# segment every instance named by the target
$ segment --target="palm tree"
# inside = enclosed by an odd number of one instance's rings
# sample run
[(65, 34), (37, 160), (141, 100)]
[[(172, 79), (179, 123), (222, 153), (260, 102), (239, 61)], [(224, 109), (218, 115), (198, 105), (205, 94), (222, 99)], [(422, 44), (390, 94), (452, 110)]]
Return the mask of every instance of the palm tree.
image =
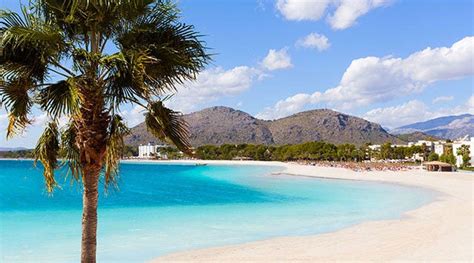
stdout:
[[(73, 178), (83, 183), (83, 204), (81, 262), (96, 262), (97, 210), (99, 177), (104, 176), (105, 187), (116, 182), (119, 160), (124, 149), (124, 137), (129, 131), (120, 114), (120, 107), (127, 103), (141, 105), (145, 112), (145, 121), (149, 131), (159, 138), (174, 144), (183, 152), (190, 153), (190, 145), (187, 138), (187, 126), (178, 113), (164, 106), (163, 101), (176, 90), (176, 86), (193, 79), (209, 60), (206, 48), (193, 27), (179, 22), (179, 13), (175, 5), (167, 1), (155, 0), (31, 0), (30, 5), (22, 8), (22, 15), (6, 10), (0, 10), (0, 74), (0, 104), (7, 110), (9, 118), (7, 137), (20, 133), (32, 122), (30, 117), (33, 107), (37, 107), (47, 113), (50, 119), (36, 146), (35, 157), (44, 167), (44, 175), (47, 191), (52, 192), (57, 185), (54, 172), (60, 165), (67, 165)], [(59, 127), (59, 119), (68, 121), (66, 126)], [(58, 163), (60, 151), (65, 161)]]

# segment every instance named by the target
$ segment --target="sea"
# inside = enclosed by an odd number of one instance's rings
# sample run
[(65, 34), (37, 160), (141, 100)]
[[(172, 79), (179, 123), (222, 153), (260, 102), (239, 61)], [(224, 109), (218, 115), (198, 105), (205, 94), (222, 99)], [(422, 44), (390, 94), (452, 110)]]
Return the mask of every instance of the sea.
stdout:
[[(368, 221), (403, 218), (406, 211), (412, 210), (429, 203), (437, 198), (437, 193), (426, 189), (393, 184), (348, 180), (321, 179), (280, 174), (283, 168), (278, 166), (240, 165), (205, 165), (126, 162), (121, 164), (117, 186), (105, 188), (102, 181), (99, 196), (99, 218), (97, 256), (99, 262), (144, 262), (165, 254), (194, 249), (236, 244), (285, 236), (298, 236), (313, 235), (335, 231)], [(82, 189), (80, 184), (72, 180), (64, 167), (55, 173), (60, 186), (51, 195), (46, 192), (40, 163), (35, 167), (31, 160), (1, 160), (0, 165), (0, 262), (78, 262), (80, 257), (81, 233)]]

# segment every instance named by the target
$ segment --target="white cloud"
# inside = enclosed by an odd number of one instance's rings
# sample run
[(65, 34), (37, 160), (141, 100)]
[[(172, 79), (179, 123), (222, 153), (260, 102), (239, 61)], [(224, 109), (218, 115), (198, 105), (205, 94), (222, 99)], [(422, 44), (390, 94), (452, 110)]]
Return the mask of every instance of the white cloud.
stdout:
[(256, 115), (257, 118), (264, 119), (275, 119), (287, 116), (300, 111), (304, 108), (305, 105), (312, 103), (316, 103), (319, 99), (320, 93), (315, 93), (312, 95), (301, 93), (285, 99), (278, 102), (272, 107), (267, 107), (261, 112)]
[(261, 63), (263, 67), (267, 70), (271, 71), (281, 69), (285, 69), (290, 68), (293, 66), (291, 62), (291, 58), (287, 51), (287, 48), (283, 48), (279, 50), (271, 49), (270, 49), (267, 55), (263, 60)]
[(320, 0), (316, 1), (310, 0), (278, 0), (276, 4), (277, 9), (281, 12), (286, 19), (291, 20), (317, 20), (321, 19), (324, 15), (330, 3), (334, 1), (330, 0)]
[(433, 115), (428, 109), (428, 108), (423, 102), (416, 100), (412, 100), (408, 102), (397, 106), (382, 108), (378, 108), (368, 111), (363, 117), (368, 120), (381, 124), (385, 127), (393, 128), (401, 126), (405, 124), (413, 123), (422, 120), (426, 120), (432, 117)]
[(125, 121), (128, 127), (133, 127), (139, 124), (144, 121), (144, 115), (145, 111), (143, 107), (139, 105), (135, 105), (132, 109), (123, 111), (121, 111), (121, 115)]
[(330, 46), (329, 40), (326, 36), (316, 33), (312, 33), (297, 41), (296, 45), (299, 46), (303, 47), (316, 49), (320, 51), (327, 50)]
[[(221, 67), (207, 69), (198, 74), (197, 78), (193, 81), (188, 81), (178, 87), (177, 92), (168, 100), (164, 103), (171, 108), (186, 113), (193, 111), (201, 107), (206, 106), (222, 97), (230, 96), (234, 96), (246, 91), (256, 82), (260, 81), (267, 77), (269, 71), (291, 67), (291, 59), (287, 52), (286, 48), (279, 50), (269, 50), (268, 54), (262, 62), (257, 66), (238, 66), (227, 70)], [(143, 121), (143, 110), (138, 106), (130, 110), (122, 112), (130, 127)]]
[(471, 96), (465, 103), (458, 106), (449, 108), (442, 108), (434, 110), (428, 108), (426, 104), (417, 100), (412, 100), (406, 103), (396, 106), (382, 108), (378, 108), (368, 111), (363, 117), (371, 121), (379, 123), (386, 127), (394, 128), (413, 123), (443, 116), (452, 115), (457, 115), (467, 113), (474, 114), (473, 106), (474, 100), (474, 96)]
[(368, 57), (354, 60), (345, 72), (339, 85), (335, 88), (327, 90), (324, 95), (326, 100), (330, 103), (348, 108), (364, 105), (368, 105), (372, 103), (389, 101), (395, 98), (421, 92), (428, 86), (437, 81), (444, 80), (457, 79), (474, 74), (474, 37), (467, 37), (455, 43), (451, 47), (429, 48), (414, 53), (405, 59), (390, 57)]
[(333, 29), (345, 29), (352, 26), (356, 22), (357, 18), (367, 13), (371, 10), (387, 4), (390, 1), (384, 0), (341, 0), (336, 10), (333, 14), (328, 16), (328, 21)]
[(359, 17), (367, 13), (371, 10), (389, 4), (392, 0), (277, 0), (276, 7), (287, 20), (294, 20), (298, 21), (305, 20), (309, 20), (316, 21), (322, 19), (327, 13), (327, 20), (333, 29), (345, 29), (353, 25)]
[(206, 70), (200, 73), (195, 81), (185, 83), (185, 84), (178, 88), (178, 92), (168, 101), (167, 105), (172, 108), (185, 112), (188, 112), (194, 110), (199, 106), (214, 101), (219, 98), (225, 96), (230, 96), (239, 94), (249, 89), (255, 81), (259, 80), (264, 76), (264, 72), (256, 68), (245, 66), (239, 66), (228, 70), (225, 70), (220, 67)]
[[(346, 70), (341, 79), (339, 85), (322, 93), (318, 92), (306, 95), (316, 98), (309, 101), (308, 104), (325, 103), (334, 108), (345, 110), (357, 107), (387, 102), (397, 98), (419, 93), (426, 89), (430, 84), (442, 80), (460, 79), (467, 76), (474, 75), (474, 37), (467, 37), (455, 43), (451, 47), (429, 48), (414, 53), (406, 58), (384, 57), (367, 57), (354, 60)], [(274, 111), (273, 116), (294, 113), (279, 107), (287, 100), (281, 100), (274, 106), (264, 111)], [(286, 103), (285, 109), (292, 109)], [(297, 106), (301, 108), (302, 104)]]
[(432, 103), (434, 104), (444, 102), (448, 102), (453, 100), (455, 98), (452, 96), (440, 96), (433, 99)]

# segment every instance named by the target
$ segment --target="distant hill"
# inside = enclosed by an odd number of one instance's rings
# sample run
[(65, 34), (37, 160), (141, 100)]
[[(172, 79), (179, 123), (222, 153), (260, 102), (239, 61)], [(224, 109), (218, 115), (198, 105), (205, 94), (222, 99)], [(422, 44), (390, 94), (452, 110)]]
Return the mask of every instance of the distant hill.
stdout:
[(312, 141), (324, 141), (336, 144), (349, 143), (360, 145), (368, 142), (375, 143), (381, 143), (385, 142), (400, 143), (399, 139), (387, 133), (380, 125), (363, 119), (327, 109), (318, 109), (299, 113), (283, 118), (266, 122), (271, 131), (276, 144), (294, 144)]
[(10, 152), (16, 151), (27, 150), (27, 148), (23, 147), (0, 147), (0, 152), (7, 152), (12, 151)]
[(416, 132), (422, 132), (426, 134), (438, 137), (449, 139), (455, 139), (466, 136), (464, 135), (474, 136), (474, 115), (470, 114), (462, 114), (464, 115), (452, 116), (448, 116), (437, 118), (430, 120), (407, 125), (389, 131), (393, 134), (402, 134)]
[[(356, 117), (325, 109), (302, 112), (288, 117), (271, 121), (261, 120), (254, 117), (247, 113), (227, 107), (213, 107), (182, 116), (188, 123), (190, 127), (190, 138), (193, 146), (197, 146), (209, 144), (215, 145), (228, 144), (242, 144), (240, 143), (274, 145), (293, 144), (314, 141), (324, 141), (336, 144), (349, 143), (360, 145), (368, 142), (375, 143), (391, 142), (396, 143), (404, 143), (400, 139), (388, 133), (378, 124)], [(131, 129), (131, 135), (127, 136), (125, 142), (129, 145), (145, 144), (149, 142), (159, 142), (151, 134), (147, 132), (145, 124), (143, 123)]]
[[(270, 131), (264, 121), (259, 120), (244, 112), (225, 107), (214, 107), (188, 114), (183, 116), (188, 123), (190, 128), (190, 139), (193, 146), (209, 144), (218, 145), (227, 143), (238, 144), (244, 143), (259, 144), (274, 144), (273, 139)], [(149, 142), (157, 142), (157, 139), (147, 132), (145, 124), (143, 123), (133, 128), (131, 134), (126, 139), (126, 144), (133, 145), (145, 144)]]
[(443, 138), (438, 137), (434, 136), (421, 132), (417, 132), (419, 131), (410, 133), (404, 134), (400, 134), (396, 135), (398, 138), (405, 142), (415, 142), (421, 140), (433, 141), (442, 140)]

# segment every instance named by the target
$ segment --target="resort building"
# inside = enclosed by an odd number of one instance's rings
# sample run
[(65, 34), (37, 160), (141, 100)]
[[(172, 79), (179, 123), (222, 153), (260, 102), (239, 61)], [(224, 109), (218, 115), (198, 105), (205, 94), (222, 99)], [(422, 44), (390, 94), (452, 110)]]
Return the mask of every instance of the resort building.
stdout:
[(434, 152), (439, 156), (443, 155), (445, 151), (445, 143), (440, 143), (436, 142), (434, 146)]
[(163, 144), (161, 145), (153, 145), (150, 143), (147, 144), (149, 145), (140, 145), (138, 148), (139, 155), (137, 156), (140, 158), (151, 158), (156, 157), (160, 158), (167, 159), (167, 156), (165, 154), (161, 154), (160, 149), (168, 147), (168, 146)]
[(379, 151), (381, 149), (381, 145), (375, 144), (373, 145), (369, 145), (368, 148), (373, 151)]
[(425, 145), (428, 149), (430, 151), (434, 151), (435, 143), (432, 141), (424, 140), (420, 140), (415, 143), (416, 142), (410, 142), (408, 143), (408, 147), (415, 146), (421, 146)]
[(466, 135), (465, 137), (455, 141), (452, 144), (453, 154), (455, 155), (456, 159), (456, 166), (460, 167), (461, 166), (463, 165), (463, 159), (461, 155), (458, 155), (458, 150), (464, 145), (468, 147), (469, 149), (470, 165), (472, 166), (474, 163), (474, 137), (470, 137)]

